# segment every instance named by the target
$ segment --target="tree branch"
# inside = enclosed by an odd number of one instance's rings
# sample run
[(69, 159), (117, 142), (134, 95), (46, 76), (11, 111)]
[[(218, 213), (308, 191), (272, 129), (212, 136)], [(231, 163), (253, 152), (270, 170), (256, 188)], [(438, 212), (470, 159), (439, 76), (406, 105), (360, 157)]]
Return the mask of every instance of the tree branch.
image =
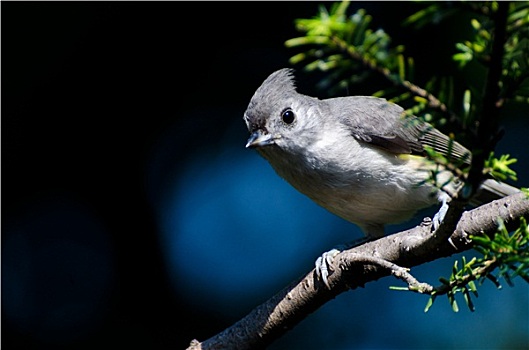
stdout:
[(399, 278), (413, 282), (401, 267), (411, 267), (471, 249), (473, 244), (468, 235), (479, 233), (493, 235), (497, 228), (496, 220), (499, 216), (505, 223), (508, 229), (513, 229), (520, 217), (529, 217), (529, 201), (523, 192), (487, 204), (464, 213), (450, 239), (439, 242), (432, 240), (430, 222), (426, 221), (415, 228), (388, 236), (339, 253), (333, 261), (333, 272), (329, 277), (330, 290), (317, 278), (314, 270), (285, 288), (266, 302), (256, 308), (245, 317), (219, 334), (202, 342), (193, 339), (188, 350), (209, 349), (249, 349), (264, 348), (321, 306), (341, 293), (362, 286), (367, 283), (392, 274)]
[(477, 113), (480, 117), (477, 121), (477, 138), (472, 157), (472, 165), (470, 169), (467, 183), (472, 186), (472, 191), (469, 191), (469, 196), (473, 194), (478, 188), (484, 177), (482, 170), (484, 162), (494, 148), (500, 137), (498, 123), (501, 105), (500, 96), (500, 86), (503, 66), (504, 48), (506, 37), (506, 31), (509, 3), (507, 2), (499, 2), (497, 11), (492, 15), (495, 23), (491, 56), (483, 97), (481, 113)]

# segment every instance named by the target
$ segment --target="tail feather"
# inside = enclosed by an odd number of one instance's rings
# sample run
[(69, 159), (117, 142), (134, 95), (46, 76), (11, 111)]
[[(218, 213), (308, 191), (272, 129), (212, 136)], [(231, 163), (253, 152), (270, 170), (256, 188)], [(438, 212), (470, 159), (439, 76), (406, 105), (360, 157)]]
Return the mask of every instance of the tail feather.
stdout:
[(486, 203), (520, 192), (520, 189), (502, 182), (492, 179), (487, 179), (482, 183), (475, 196), (470, 200), (470, 204), (474, 206), (478, 206), (482, 204)]

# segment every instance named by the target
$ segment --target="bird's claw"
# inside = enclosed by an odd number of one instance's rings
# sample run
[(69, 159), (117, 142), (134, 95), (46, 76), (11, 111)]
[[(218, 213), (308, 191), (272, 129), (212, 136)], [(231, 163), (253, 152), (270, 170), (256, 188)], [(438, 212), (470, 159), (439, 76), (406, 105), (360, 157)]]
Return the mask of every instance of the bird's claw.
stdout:
[(328, 289), (331, 289), (328, 280), (329, 273), (332, 272), (331, 266), (334, 259), (341, 251), (337, 249), (332, 249), (323, 253), (315, 262), (315, 270), (318, 278), (322, 278), (321, 279)]
[(433, 231), (437, 230), (443, 221), (447, 213), (449, 207), (448, 200), (448, 196), (446, 196), (441, 197), (442, 204), (439, 210), (434, 216), (432, 222), (432, 231)]

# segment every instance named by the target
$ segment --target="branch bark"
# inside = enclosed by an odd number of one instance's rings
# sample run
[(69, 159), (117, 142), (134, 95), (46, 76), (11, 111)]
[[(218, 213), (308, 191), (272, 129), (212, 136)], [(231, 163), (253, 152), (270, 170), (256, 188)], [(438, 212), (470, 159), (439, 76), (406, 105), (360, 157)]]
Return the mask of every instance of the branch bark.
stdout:
[[(335, 257), (333, 264), (333, 271), (329, 277), (330, 290), (317, 278), (314, 270), (286, 287), (266, 302), (256, 308), (245, 317), (222, 332), (203, 342), (193, 340), (187, 350), (210, 349), (255, 349), (264, 348), (321, 306), (343, 292), (362, 286), (367, 283), (392, 274), (396, 276), (403, 272), (388, 268), (395, 264), (399, 267), (411, 267), (471, 249), (474, 243), (468, 238), (470, 234), (484, 233), (493, 236), (497, 227), (496, 221), (498, 217), (503, 219), (508, 229), (514, 229), (520, 216), (529, 218), (529, 200), (523, 192), (491, 202), (473, 210), (464, 212), (455, 230), (449, 238), (441, 241), (432, 238), (430, 222), (426, 221), (417, 227), (382, 238), (342, 252)], [(378, 261), (386, 261), (390, 264), (382, 264)]]

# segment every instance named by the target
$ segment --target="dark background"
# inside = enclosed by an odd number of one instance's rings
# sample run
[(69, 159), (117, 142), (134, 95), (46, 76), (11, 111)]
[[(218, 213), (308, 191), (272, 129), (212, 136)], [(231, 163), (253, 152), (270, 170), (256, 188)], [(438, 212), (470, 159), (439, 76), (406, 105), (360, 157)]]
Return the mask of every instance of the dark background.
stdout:
[[(284, 48), (284, 41), (298, 35), (293, 25), (294, 18), (308, 18), (317, 14), (317, 2), (267, 3), (152, 2), (28, 3), (2, 2), (2, 348), (9, 349), (121, 347), (125, 348), (184, 348), (193, 337), (203, 340), (232, 324), (295, 277), (309, 270), (316, 256), (336, 244), (361, 236), (355, 227), (325, 212), (287, 186), (256, 153), (244, 149), (247, 134), (241, 117), (255, 89), (273, 70), (287, 66), (293, 51)], [(428, 315), (421, 314), (426, 298), (386, 291), (395, 281), (380, 282), (332, 301), (275, 344), (275, 348), (416, 348), (485, 344), (496, 338), (493, 347), (522, 347), (527, 345), (527, 286), (521, 284), (500, 292), (489, 286), (477, 302), (478, 312), (454, 314), (443, 300)], [(399, 42), (409, 43), (410, 53), (416, 58), (419, 83), (433, 72), (440, 74), (448, 68), (434, 59), (446, 59), (454, 43), (443, 39), (458, 26), (446, 25), (416, 33), (399, 27), (399, 22), (418, 7), (412, 3), (358, 3), (351, 8), (365, 7), (374, 17), (374, 28), (383, 27)], [(434, 283), (438, 275), (449, 275), (452, 259), (436, 267), (423, 267), (422, 274)], [(527, 125), (507, 120), (507, 138), (518, 140), (527, 133)], [(312, 88), (315, 77), (297, 73), (301, 93), (323, 95)], [(479, 336), (454, 336), (453, 325), (490, 332)], [(500, 148), (523, 161), (526, 152), (504, 142)], [(372, 94), (371, 85), (352, 87), (350, 93)], [(401, 317), (418, 317), (403, 324)], [(505, 335), (498, 341), (495, 329)], [(521, 183), (528, 180), (522, 170)], [(495, 328), (495, 321), (506, 328)]]

